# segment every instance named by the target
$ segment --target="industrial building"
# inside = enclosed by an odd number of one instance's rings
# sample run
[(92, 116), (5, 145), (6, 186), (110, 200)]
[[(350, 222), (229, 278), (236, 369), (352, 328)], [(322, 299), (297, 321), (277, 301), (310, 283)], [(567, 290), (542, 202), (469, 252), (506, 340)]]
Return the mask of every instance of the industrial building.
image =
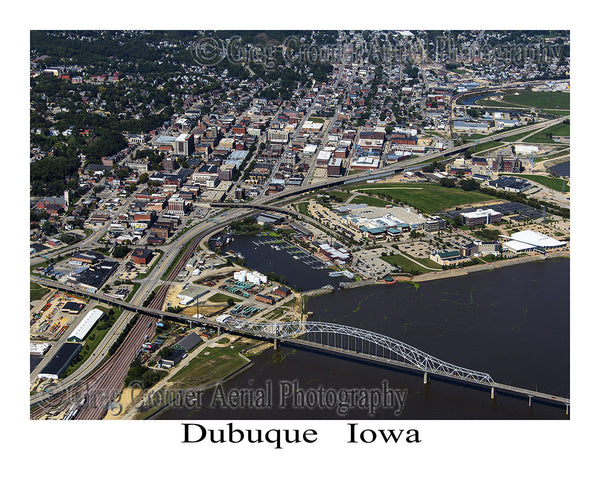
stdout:
[(539, 147), (535, 145), (516, 144), (514, 147), (515, 153), (518, 155), (529, 155), (533, 154), (538, 153), (539, 149)]
[(282, 223), (284, 219), (283, 217), (271, 213), (263, 212), (256, 217), (256, 221), (258, 225), (266, 225), (264, 224), (272, 225), (276, 225)]
[(523, 192), (531, 187), (531, 183), (524, 178), (508, 176), (503, 176), (495, 180), (489, 181), (488, 184), (491, 188), (517, 193)]
[(69, 342), (79, 342), (83, 341), (95, 325), (105, 314), (104, 312), (98, 309), (94, 308), (87, 314), (77, 326), (68, 339)]
[(81, 310), (85, 307), (85, 303), (79, 302), (69, 301), (63, 306), (61, 311), (64, 313), (69, 314), (75, 314), (75, 315), (81, 312)]
[(268, 282), (267, 276), (256, 271), (250, 272), (246, 270), (242, 270), (234, 273), (234, 279), (241, 282), (247, 282), (252, 283), (256, 285), (260, 285)]
[(180, 362), (184, 358), (186, 357), (188, 352), (195, 348), (199, 344), (203, 342), (202, 338), (195, 333), (193, 331), (185, 337), (177, 342), (173, 345), (171, 354), (166, 358), (161, 359), (161, 366), (164, 368), (171, 368)]
[(30, 343), (30, 354), (43, 355), (47, 352), (51, 345), (50, 343)]
[(312, 231), (305, 227), (295, 222), (291, 221), (288, 224), (290, 228), (291, 228), (298, 233), (304, 237), (309, 240), (313, 240), (312, 239), (314, 235)]
[(469, 121), (461, 120), (454, 120), (453, 127), (455, 131), (463, 131), (481, 133), (486, 133), (490, 129), (490, 125), (486, 123), (473, 122)]
[(83, 345), (79, 343), (64, 343), (38, 375), (38, 378), (54, 379), (58, 379), (60, 375), (64, 372), (77, 356)]
[(90, 265), (99, 261), (105, 257), (103, 255), (94, 251), (89, 250), (85, 250), (77, 253), (70, 257), (70, 262), (74, 265), (79, 265), (88, 264)]
[(276, 299), (270, 295), (256, 294), (255, 299), (260, 302), (272, 305), (276, 303)]
[(189, 304), (196, 300), (202, 296), (209, 292), (209, 290), (197, 287), (197, 286), (188, 284), (177, 296), (180, 301), (180, 305), (184, 306)]
[(104, 260), (96, 265), (76, 270), (70, 274), (70, 279), (76, 283), (81, 288), (92, 293), (94, 293), (102, 287), (118, 266), (118, 262)]

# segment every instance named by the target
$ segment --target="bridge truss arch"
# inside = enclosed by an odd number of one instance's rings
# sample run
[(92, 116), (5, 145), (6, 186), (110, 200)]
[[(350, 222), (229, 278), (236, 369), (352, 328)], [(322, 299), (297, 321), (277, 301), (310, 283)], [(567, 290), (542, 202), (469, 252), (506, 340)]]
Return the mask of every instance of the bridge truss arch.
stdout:
[(433, 374), (437, 374), (479, 384), (490, 385), (495, 384), (491, 376), (487, 373), (461, 367), (439, 359), (397, 339), (371, 331), (349, 326), (325, 322), (306, 321), (280, 322), (254, 322), (230, 316), (219, 323), (228, 331), (243, 333), (260, 337), (282, 340), (289, 338), (300, 339), (313, 344), (332, 347), (373, 356), (380, 359), (388, 359), (403, 362), (417, 369)]

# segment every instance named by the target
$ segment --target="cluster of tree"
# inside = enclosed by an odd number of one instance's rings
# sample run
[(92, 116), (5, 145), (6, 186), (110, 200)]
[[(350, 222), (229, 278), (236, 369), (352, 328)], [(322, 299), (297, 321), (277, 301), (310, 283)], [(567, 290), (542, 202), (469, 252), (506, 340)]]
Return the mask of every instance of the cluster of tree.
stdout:
[(115, 353), (117, 349), (125, 339), (127, 335), (139, 319), (139, 314), (137, 314), (133, 317), (132, 321), (127, 324), (122, 332), (117, 339), (111, 346), (109, 350), (109, 356)]
[(56, 224), (53, 222), (49, 221), (45, 221), (41, 227), (41, 230), (44, 234), (48, 236), (52, 236), (58, 233), (58, 229)]
[(82, 239), (79, 235), (63, 233), (64, 234), (61, 234), (59, 238), (62, 243), (69, 245), (71, 245), (80, 241)]
[[(86, 65), (86, 69), (91, 73), (103, 73), (117, 70), (124, 73), (173, 72), (182, 70), (184, 64), (189, 64), (193, 58), (186, 47), (196, 35), (195, 31), (182, 31), (76, 31), (63, 32), (41, 31), (31, 31), (30, 36), (30, 46), (39, 56), (48, 55), (47, 63), (51, 64), (62, 60), (64, 64)], [(182, 47), (167, 51), (163, 48), (151, 48), (152, 44), (157, 46), (163, 41), (179, 43)]]
[(160, 287), (155, 288), (152, 292), (151, 292), (143, 303), (144, 308), (145, 307), (148, 306), (153, 299), (156, 295), (157, 292)]
[(131, 249), (124, 245), (116, 245), (113, 250), (111, 255), (115, 258), (124, 258), (131, 250)]
[(151, 369), (141, 363), (140, 359), (136, 358), (131, 364), (125, 380), (125, 385), (130, 385), (137, 384), (144, 388), (148, 388), (152, 386), (162, 379), (166, 374), (166, 372)]
[(256, 219), (252, 217), (248, 217), (241, 220), (233, 222), (231, 225), (232, 232), (236, 234), (249, 235), (255, 234), (261, 232), (264, 228), (256, 223)]
[(473, 234), (479, 238), (483, 240), (490, 241), (497, 241), (501, 233), (500, 230), (483, 228), (484, 229), (474, 231)]
[(440, 168), (440, 164), (436, 161), (438, 160), (434, 160), (431, 164), (424, 167), (422, 169), (423, 172), (432, 173), (439, 169)]
[(55, 196), (62, 195), (65, 189), (76, 186), (77, 182), (70, 183), (67, 178), (76, 175), (80, 162), (78, 158), (54, 157), (47, 157), (30, 164), (30, 174), (31, 196)]
[(481, 116), (481, 112), (480, 109), (476, 108), (469, 108), (469, 107), (466, 109), (467, 115), (475, 119), (480, 117)]
[(99, 322), (97, 325), (98, 330), (106, 330), (110, 328), (114, 323), (116, 319), (115, 317), (116, 313), (114, 309), (112, 307), (107, 313)]
[(288, 279), (284, 276), (275, 272), (268, 272), (267, 275), (268, 280), (282, 284), (286, 284)]
[(30, 210), (30, 222), (38, 222), (41, 220), (46, 220), (48, 219), (50, 215), (45, 210), (41, 210), (34, 209)]
[(180, 313), (183, 311), (183, 307), (179, 306), (173, 307), (174, 306), (169, 306), (168, 308), (167, 306), (167, 311), (171, 313)]
[[(459, 180), (458, 186), (465, 191), (471, 191), (479, 189), (479, 184), (476, 180), (472, 179), (463, 179), (465, 178)], [(449, 188), (453, 188), (457, 186), (455, 179), (448, 178), (444, 178), (440, 180), (439, 184), (444, 187)]]

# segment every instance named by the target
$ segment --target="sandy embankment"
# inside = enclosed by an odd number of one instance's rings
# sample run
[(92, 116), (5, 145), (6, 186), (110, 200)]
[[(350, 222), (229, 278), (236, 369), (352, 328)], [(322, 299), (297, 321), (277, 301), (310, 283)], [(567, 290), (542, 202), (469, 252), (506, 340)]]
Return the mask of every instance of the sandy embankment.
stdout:
[(132, 405), (139, 401), (143, 392), (141, 388), (126, 387), (121, 391), (120, 398), (116, 403), (120, 406), (108, 410), (103, 420), (117, 420), (122, 418), (130, 407)]

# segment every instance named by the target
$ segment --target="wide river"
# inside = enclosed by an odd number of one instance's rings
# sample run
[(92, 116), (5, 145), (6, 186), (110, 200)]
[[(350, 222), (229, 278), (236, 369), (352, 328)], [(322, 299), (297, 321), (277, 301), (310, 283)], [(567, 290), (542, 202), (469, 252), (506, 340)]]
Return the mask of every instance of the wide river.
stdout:
[[(393, 337), (453, 364), (489, 373), (495, 381), (569, 398), (569, 309), (570, 262), (567, 258), (529, 263), (418, 284), (405, 283), (359, 288), (311, 298), (306, 309), (314, 313), (310, 320), (332, 322), (359, 327)], [(535, 418), (566, 419), (564, 408), (536, 403), (530, 409), (525, 399), (498, 393), (493, 401), (489, 391), (436, 379), (425, 385), (420, 375), (284, 346), (275, 354), (271, 348), (252, 358), (253, 366), (225, 384), (220, 394), (247, 389), (254, 395), (261, 390), (271, 396), (271, 403), (257, 405), (250, 400), (250, 408), (225, 408), (222, 401), (212, 403), (214, 391), (205, 392), (199, 408), (171, 408), (160, 413), (159, 417), (166, 419), (317, 419), (321, 418), (340, 419), (396, 418), (413, 419), (522, 419)], [(373, 397), (384, 388), (383, 381), (388, 387), (404, 394), (403, 401), (388, 408), (378, 407), (371, 416), (366, 404), (356, 401), (348, 413), (340, 406), (348, 392), (359, 396), (366, 388)], [(311, 285), (306, 284), (306, 272), (299, 262), (289, 264), (286, 252), (276, 251), (282, 262), (276, 270), (287, 277), (290, 284), (301, 284), (303, 289), (320, 287), (324, 283), (330, 283), (326, 271), (318, 271)], [(250, 269), (265, 266), (275, 251), (268, 246), (255, 247), (251, 237), (239, 237), (227, 247), (245, 254)], [(314, 404), (317, 392), (329, 391), (329, 401)]]

